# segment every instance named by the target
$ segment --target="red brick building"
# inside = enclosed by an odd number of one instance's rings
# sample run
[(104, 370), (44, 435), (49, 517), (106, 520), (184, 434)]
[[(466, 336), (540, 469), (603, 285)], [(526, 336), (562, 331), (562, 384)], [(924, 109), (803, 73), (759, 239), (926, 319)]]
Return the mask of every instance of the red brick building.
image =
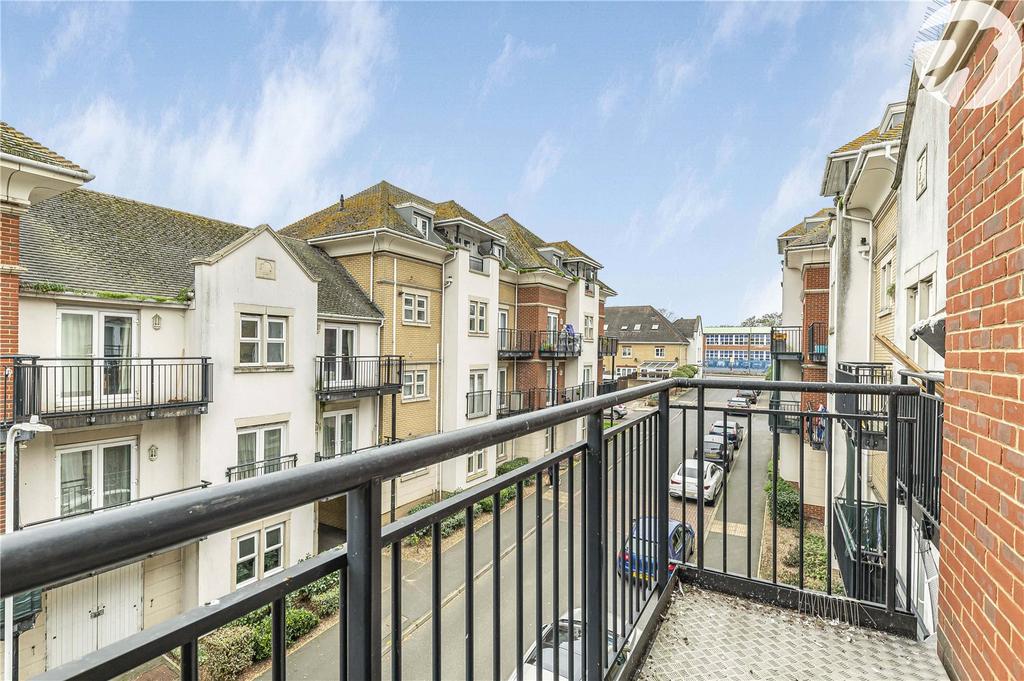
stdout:
[[(956, 679), (1024, 679), (1024, 402), (1024, 297), (1022, 293), (1024, 209), (1024, 77), (1013, 73), (1009, 89), (996, 103), (972, 110), (962, 107), (986, 81), (1007, 77), (993, 72), (996, 30), (987, 30), (958, 63), (971, 74), (957, 106), (952, 107), (949, 124), (949, 165), (945, 441), (943, 462), (939, 650), (948, 671)], [(996, 3), (1018, 28), (1018, 38), (1023, 40), (1024, 3)], [(967, 34), (976, 30), (972, 22), (958, 22), (950, 32)]]

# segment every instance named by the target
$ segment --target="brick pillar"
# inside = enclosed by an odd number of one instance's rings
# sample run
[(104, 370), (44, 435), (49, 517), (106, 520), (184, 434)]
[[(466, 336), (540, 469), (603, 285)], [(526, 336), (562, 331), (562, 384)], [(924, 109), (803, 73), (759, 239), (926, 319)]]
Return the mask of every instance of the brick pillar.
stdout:
[[(980, 109), (953, 108), (950, 114), (945, 431), (942, 473), (938, 650), (947, 669), (955, 679), (1024, 679), (1024, 396), (1024, 297), (1022, 293), (1024, 200), (1024, 78), (1018, 73), (1009, 91), (999, 101)], [(986, 31), (964, 66), (971, 74), (960, 101), (969, 101), (995, 63), (994, 31)], [(1014, 5), (1002, 2), (998, 8), (1009, 14)], [(1024, 13), (1018, 6), (1016, 20)]]
[[(5, 204), (0, 211), (0, 357), (17, 353), (18, 349), (19, 317), (18, 301), (20, 281), (19, 244), (20, 226), (20, 211), (11, 209)], [(13, 410), (13, 400), (9, 394), (5, 394), (4, 387), (10, 390), (10, 378), (5, 378), (5, 374), (11, 364), (10, 360), (0, 359), (0, 420), (5, 420)], [(2, 510), (5, 506), (6, 498), (6, 487), (4, 483), (6, 470), (6, 451), (0, 451), (0, 533), (6, 532), (6, 519)]]

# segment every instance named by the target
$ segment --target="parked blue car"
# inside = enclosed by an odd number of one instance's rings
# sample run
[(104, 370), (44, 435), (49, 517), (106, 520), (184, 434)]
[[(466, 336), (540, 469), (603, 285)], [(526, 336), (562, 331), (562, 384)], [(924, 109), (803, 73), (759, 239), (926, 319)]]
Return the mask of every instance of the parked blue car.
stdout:
[[(642, 517), (633, 524), (629, 538), (617, 556), (617, 572), (620, 576), (627, 575), (635, 578), (650, 579), (655, 578), (655, 544), (651, 539), (655, 534), (657, 520), (653, 517)], [(685, 562), (693, 555), (695, 544), (695, 533), (690, 523), (682, 523), (671, 518), (668, 522), (668, 539), (669, 571), (673, 571), (676, 564)]]

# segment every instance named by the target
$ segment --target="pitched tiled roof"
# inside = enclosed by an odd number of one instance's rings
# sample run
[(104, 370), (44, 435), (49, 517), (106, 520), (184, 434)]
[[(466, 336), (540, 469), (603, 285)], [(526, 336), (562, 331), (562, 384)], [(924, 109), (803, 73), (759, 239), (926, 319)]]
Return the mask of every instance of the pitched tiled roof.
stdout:
[(409, 236), (420, 237), (419, 233), (405, 222), (393, 206), (412, 201), (433, 209), (433, 203), (383, 181), (346, 198), (343, 203), (338, 201), (281, 229), (283, 235), (305, 240), (313, 238), (374, 229), (391, 229)]
[(570, 242), (566, 240), (561, 241), (550, 242), (545, 245), (559, 249), (568, 259), (579, 258), (585, 258), (594, 262), (598, 262), (595, 259), (587, 254)]
[[(779, 238), (788, 238), (802, 235), (808, 233), (806, 222), (807, 218), (805, 218), (779, 235)], [(830, 211), (835, 209), (832, 207), (826, 207), (819, 210), (808, 218), (814, 218), (827, 217)]]
[(519, 269), (536, 269), (540, 268), (556, 271), (553, 265), (536, 251), (546, 243), (539, 237), (506, 213), (486, 223), (489, 227), (506, 238), (507, 245), (506, 252), (507, 259)]
[[(688, 340), (682, 336), (676, 327), (654, 307), (647, 305), (638, 306), (605, 306), (605, 323), (608, 325), (606, 335), (619, 337), (620, 343), (639, 342), (681, 344), (688, 344)], [(640, 325), (640, 329), (636, 331), (636, 325)]]
[[(195, 285), (193, 259), (208, 257), (246, 234), (249, 229), (243, 226), (85, 189), (74, 189), (32, 205), (21, 221), (21, 262), (28, 270), (21, 275), (22, 286), (28, 289), (121, 294), (172, 299)], [(286, 240), (286, 244), (320, 281), (320, 312), (381, 317), (341, 265), (306, 244)]]
[(902, 131), (902, 123), (890, 127), (887, 131), (880, 133), (877, 127), (868, 131), (833, 151), (832, 154), (838, 154), (855, 151), (866, 145), (881, 142), (900, 139)]
[(673, 325), (680, 334), (683, 337), (687, 339), (692, 338), (696, 330), (698, 318), (679, 318), (672, 322)]
[(87, 173), (85, 169), (50, 149), (4, 122), (0, 121), (0, 151), (26, 159), (78, 172)]
[(790, 242), (788, 246), (803, 246), (823, 244), (827, 242), (831, 223), (830, 219), (816, 225), (803, 235)]
[(450, 200), (448, 201), (434, 205), (435, 214), (434, 218), (436, 222), (441, 222), (446, 220), (459, 219), (475, 223), (484, 227), (488, 223), (466, 209), (455, 201)]

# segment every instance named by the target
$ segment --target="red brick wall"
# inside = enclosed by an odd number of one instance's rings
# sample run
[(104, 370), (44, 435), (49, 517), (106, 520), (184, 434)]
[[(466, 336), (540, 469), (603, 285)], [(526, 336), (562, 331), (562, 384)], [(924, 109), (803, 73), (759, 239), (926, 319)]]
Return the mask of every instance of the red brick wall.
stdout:
[[(1024, 454), (1024, 337), (1024, 297), (1022, 293), (1024, 206), (1024, 123), (1024, 78), (1020, 76), (1000, 101), (980, 109), (953, 108), (950, 115), (945, 435), (942, 480), (942, 530), (940, 539), (939, 652), (952, 675), (960, 679), (1024, 679)], [(971, 76), (960, 101), (967, 102), (993, 65), (992, 31), (986, 32), (967, 63)], [(1004, 2), (999, 8), (1009, 12), (1011, 5)], [(1017, 7), (1018, 21), (1024, 7)]]
[[(0, 355), (15, 354), (18, 350), (18, 323), (19, 319), (18, 296), (20, 279), (17, 273), (0, 273)], [(0, 215), (0, 265), (19, 265), (19, 248), (20, 222), (17, 216), (4, 213)], [(5, 473), (6, 456), (4, 452), (0, 457), (0, 509), (4, 508), (6, 487), (3, 482)], [(0, 415), (6, 416), (12, 405), (6, 401), (0, 403)], [(0, 383), (4, 380), (3, 373), (9, 365), (9, 361), (0, 360)], [(4, 514), (0, 513), (0, 534), (6, 530)]]
[[(827, 334), (829, 319), (829, 301), (828, 297), (829, 277), (829, 269), (828, 265), (807, 267), (803, 273), (803, 287), (804, 291), (803, 314), (804, 362), (810, 362), (809, 353), (810, 349), (810, 328), (812, 323), (821, 322), (820, 328)], [(827, 335), (825, 339), (815, 339), (816, 346), (820, 342), (827, 342)]]
[[(539, 331), (547, 331), (547, 321), (548, 307), (559, 309), (559, 330), (565, 324), (566, 293), (562, 291), (541, 285), (519, 286), (516, 320), (518, 330)], [(516, 388), (522, 390), (537, 389), (542, 390), (546, 388), (546, 372), (549, 362), (537, 360), (518, 361), (516, 375)], [(558, 377), (558, 388), (564, 388), (564, 362), (559, 362), (560, 373)], [(542, 399), (539, 395), (534, 399)]]

